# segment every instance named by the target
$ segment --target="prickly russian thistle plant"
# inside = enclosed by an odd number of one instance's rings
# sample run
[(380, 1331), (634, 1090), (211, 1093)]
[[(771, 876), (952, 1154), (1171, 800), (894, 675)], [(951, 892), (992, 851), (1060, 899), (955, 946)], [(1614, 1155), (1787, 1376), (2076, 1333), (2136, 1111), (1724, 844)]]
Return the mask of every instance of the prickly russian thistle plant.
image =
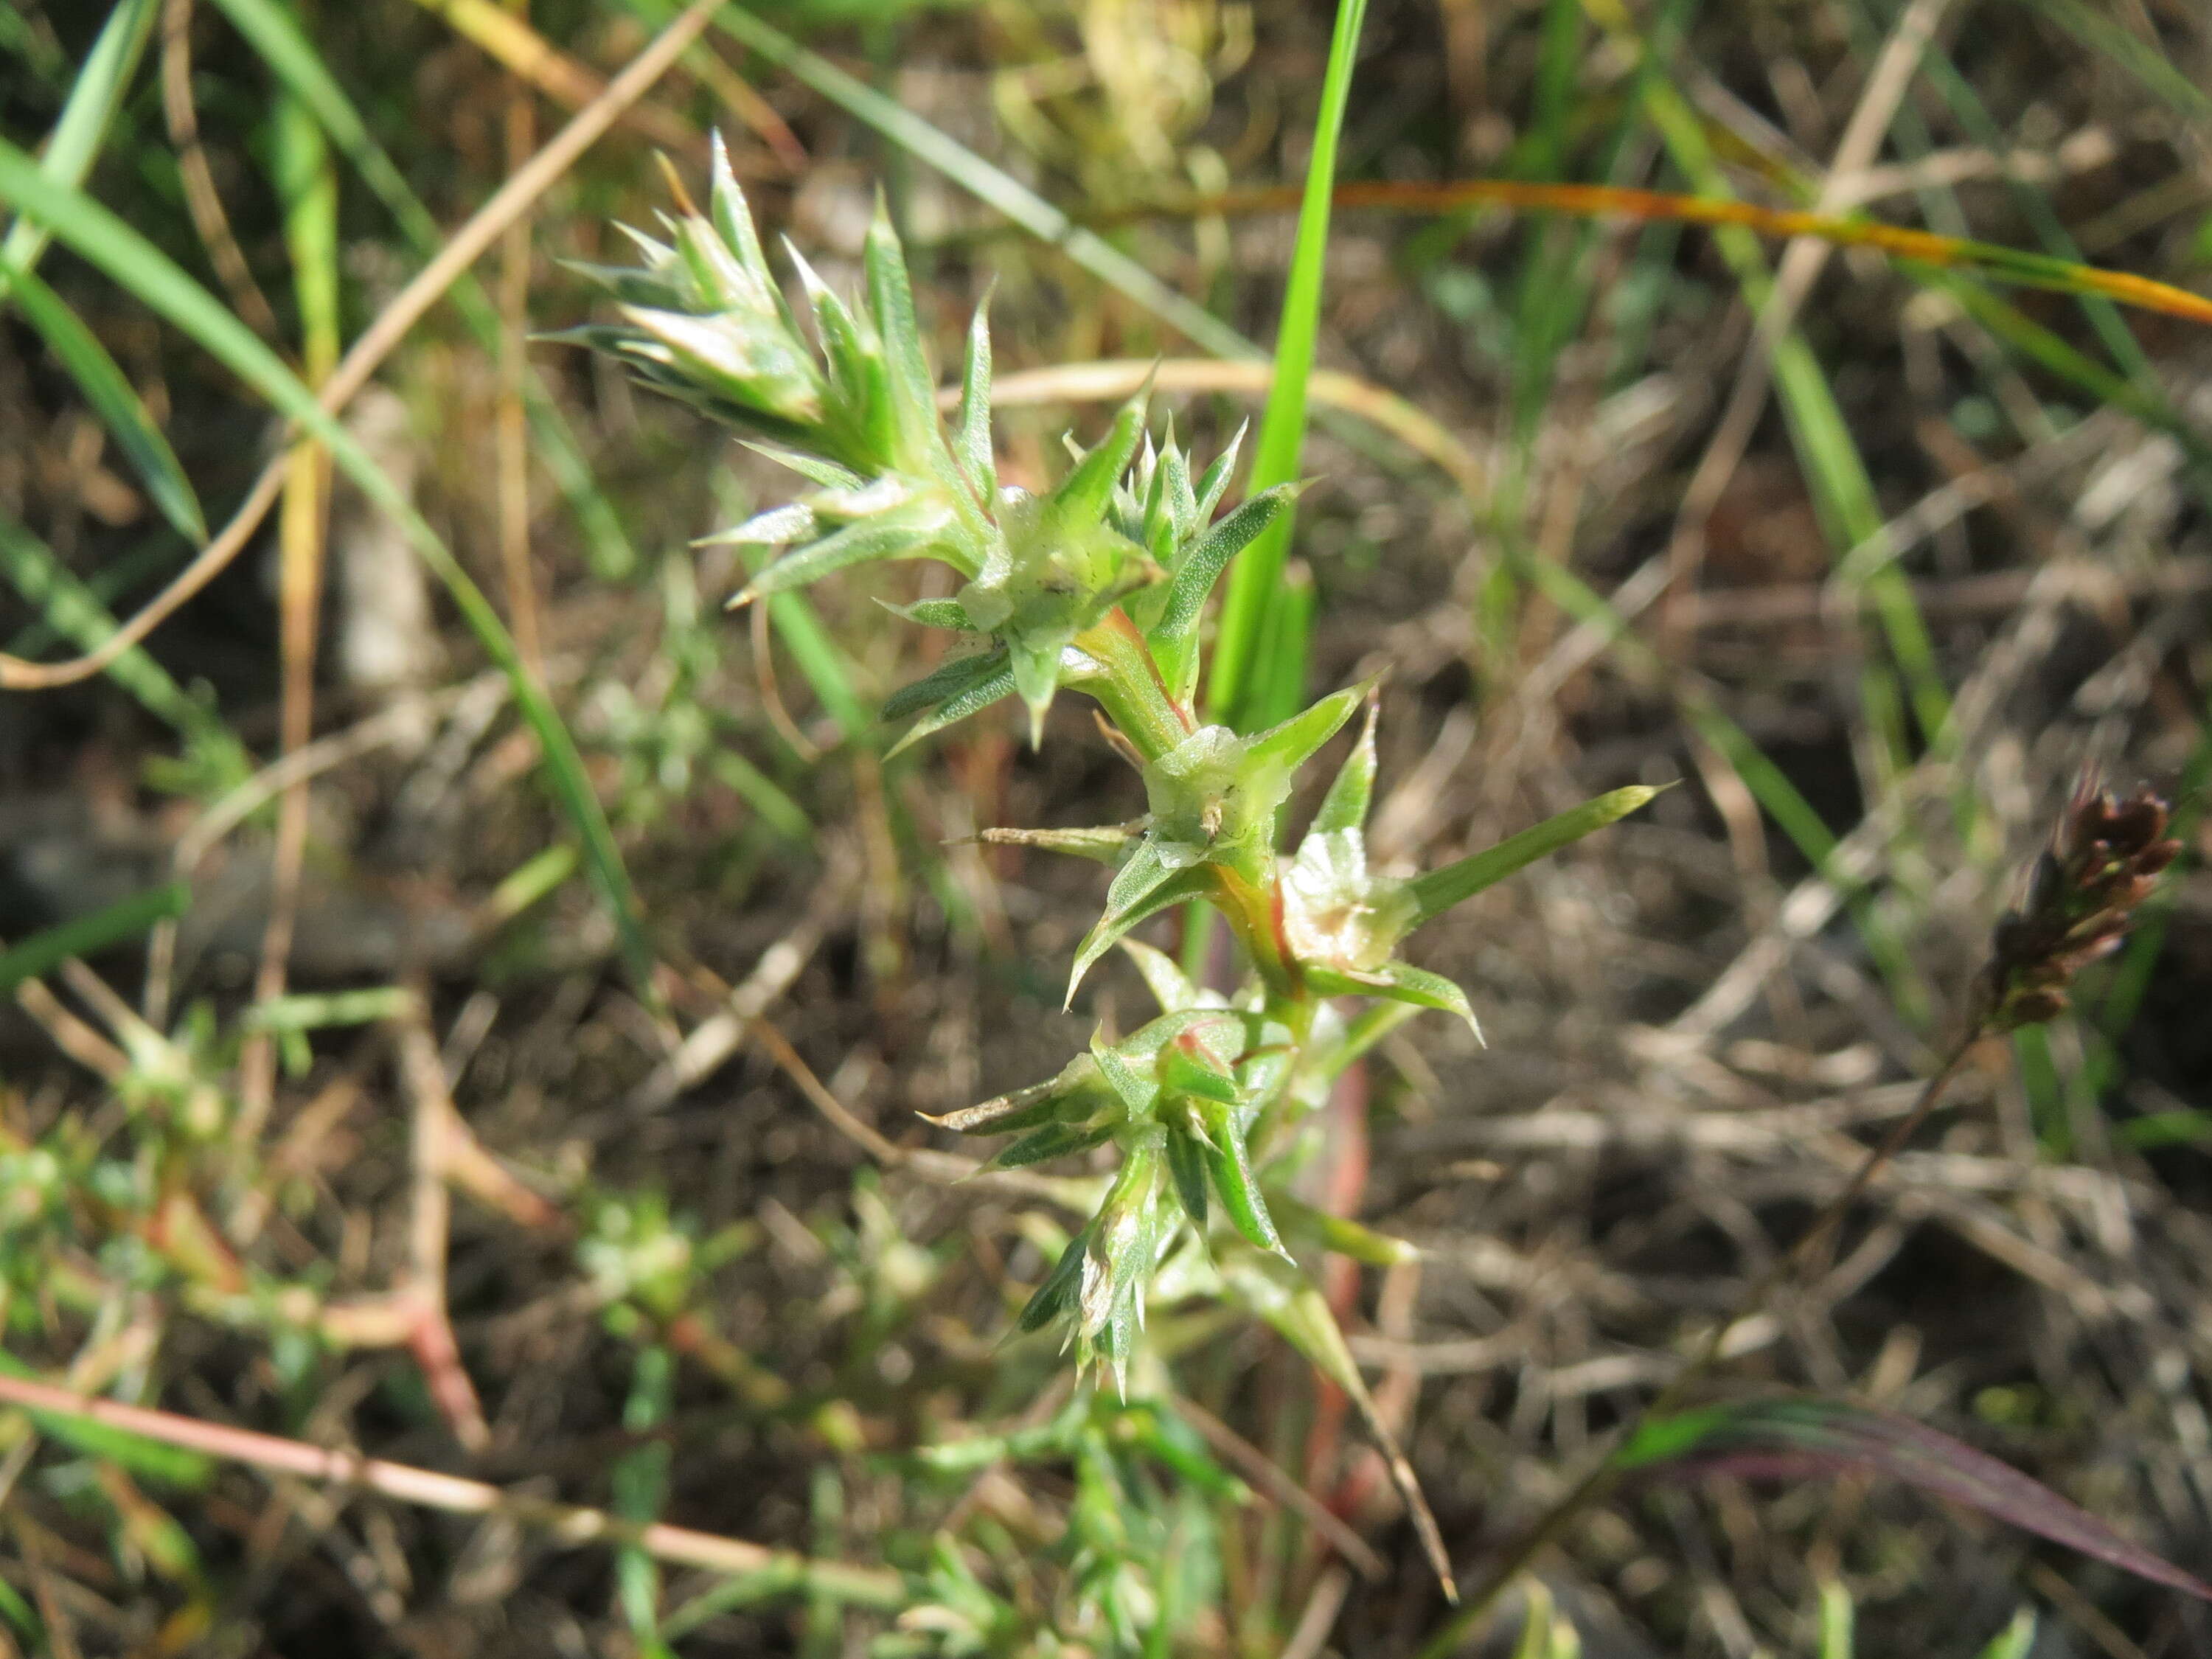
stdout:
[[(1272, 729), (1248, 734), (1203, 720), (1197, 710), (1206, 603), (1227, 564), (1287, 505), (1287, 486), (1259, 494), (1220, 517), (1237, 446), (1200, 471), (1171, 433), (1152, 436), (1141, 392), (1048, 494), (1000, 484), (990, 425), (990, 341), (981, 310), (969, 331), (959, 408), (943, 421), (897, 238), (879, 210), (866, 240), (864, 303), (851, 307), (790, 252), (812, 324), (811, 341), (767, 262), (741, 192), (717, 148), (709, 207), (663, 216), (665, 240), (635, 234), (643, 267), (593, 270), (618, 300), (619, 321), (568, 337), (620, 356), (642, 380), (728, 425), (809, 482), (805, 494), (709, 540), (786, 548), (732, 603), (739, 605), (863, 563), (935, 559), (963, 579), (955, 596), (892, 608), (915, 623), (957, 631), (977, 646), (890, 699), (886, 718), (915, 717), (899, 748), (1013, 696), (1025, 705), (1032, 744), (1062, 687), (1096, 700), (1114, 746), (1140, 774), (1146, 809), (1135, 821), (1094, 829), (986, 832), (1110, 866), (1104, 912), (1078, 948), (1066, 994), (1116, 945), (1132, 957), (1164, 1012), (1119, 1041), (1102, 1032), (1053, 1079), (937, 1120), (960, 1133), (1017, 1136), (994, 1160), (1005, 1167), (1115, 1147), (1120, 1159), (1097, 1210), (1019, 1316), (1026, 1329), (1064, 1321), (1079, 1357), (1126, 1381), (1151, 1294), (1227, 1294), (1272, 1322), (1365, 1407), (1365, 1393), (1327, 1308), (1293, 1254), (1331, 1249), (1369, 1261), (1404, 1260), (1407, 1248), (1299, 1205), (1287, 1188), (1314, 1153), (1313, 1115), (1340, 1073), (1402, 1016), (1425, 1007), (1474, 1018), (1461, 988), (1395, 955), (1404, 936), (1522, 866), (1638, 808), (1654, 790), (1621, 788), (1473, 857), (1406, 880), (1372, 869), (1364, 836), (1376, 769), (1374, 688), (1346, 687)], [(1249, 969), (1233, 993), (1192, 983), (1169, 957), (1129, 937), (1146, 920), (1195, 900), (1225, 917)], [(1365, 705), (1358, 738), (1293, 855), (1278, 853), (1297, 774)], [(1372, 1000), (1348, 1018), (1332, 999)]]

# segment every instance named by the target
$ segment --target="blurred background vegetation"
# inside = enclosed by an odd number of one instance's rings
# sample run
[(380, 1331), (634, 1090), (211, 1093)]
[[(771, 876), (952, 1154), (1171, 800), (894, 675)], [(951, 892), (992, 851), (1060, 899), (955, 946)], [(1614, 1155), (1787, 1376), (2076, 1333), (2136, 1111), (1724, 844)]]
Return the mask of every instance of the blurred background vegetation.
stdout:
[[(1126, 963), (1058, 1006), (1097, 883), (974, 831), (1116, 820), (1141, 807), (1101, 744), (1021, 748), (1010, 715), (890, 757), (882, 699), (933, 664), (862, 581), (723, 617), (744, 562), (690, 541), (778, 500), (775, 471), (580, 351), (534, 339), (599, 314), (574, 261), (620, 261), (675, 177), (696, 191), (718, 129), (763, 219), (845, 287), (878, 187), (906, 237), (940, 368), (990, 290), (1008, 481), (1042, 484), (1158, 357), (1163, 403), (1209, 453), (1265, 400), (1297, 207), (1235, 192), (1304, 179), (1334, 10), (1272, 0), (817, 0), (726, 7), (379, 357), (317, 442), (286, 432), (453, 234), (672, 25), (665, 0), (0, 0), (0, 1372), (489, 1486), (308, 1475), (259, 1441), (178, 1446), (50, 1409), (0, 1413), (0, 1654), (1400, 1654), (1448, 1612), (1344, 1397), (1268, 1334), (1213, 1315), (1159, 1322), (1174, 1392), (1122, 1402), (1077, 1389), (1049, 1342), (1005, 1335), (1074, 1219), (1053, 1176), (947, 1186), (963, 1164), (919, 1121), (1047, 1073), (1139, 998)], [(1332, 1297), (1466, 1574), (1497, 1559), (1905, 1113), (1961, 1009), (1989, 931), (2082, 769), (2170, 793), (2187, 849), (2134, 938), (2055, 1026), (1983, 1047), (1946, 1109), (1853, 1209), (1828, 1267), (1735, 1340), (1729, 1384), (1802, 1389), (1909, 1416), (2003, 1459), (2184, 1566), (2212, 1555), (2212, 897), (2200, 811), (2212, 764), (2212, 335), (2186, 319), (1808, 240), (1465, 204), (1343, 201), (1328, 239), (1304, 498), (1257, 698), (1291, 700), (1387, 668), (1377, 852), (1431, 866), (1616, 786), (1687, 779), (1643, 815), (1474, 903), (1425, 947), (1473, 994), (1490, 1046), (1442, 1019), (1391, 1036), (1333, 1112), (1328, 1179), (1308, 1201), (1415, 1240), (1419, 1264), (1330, 1261)], [(2185, 0), (1373, 0), (1360, 33), (1337, 172), (1348, 185), (1612, 184), (1878, 219), (2212, 292), (2212, 12)], [(1750, 1460), (1641, 1478), (1574, 1530), (1466, 1652), (2188, 1655), (2212, 1647), (2201, 1607), (1898, 1483)], [(210, 580), (113, 648), (257, 489), (270, 512)]]

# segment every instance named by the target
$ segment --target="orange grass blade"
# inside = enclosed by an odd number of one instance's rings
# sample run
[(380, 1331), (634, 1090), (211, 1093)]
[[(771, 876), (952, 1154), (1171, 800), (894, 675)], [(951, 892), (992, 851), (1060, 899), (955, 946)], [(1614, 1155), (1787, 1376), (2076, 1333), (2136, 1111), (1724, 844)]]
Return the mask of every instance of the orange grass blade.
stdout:
[[(1920, 264), (1972, 273), (2013, 284), (2074, 294), (2097, 294), (2138, 308), (2212, 325), (2212, 299), (2154, 279), (1975, 240), (1946, 236), (1861, 217), (1834, 216), (1745, 203), (1625, 187), (1492, 179), (1431, 182), (1368, 181), (1338, 185), (1334, 198), (1336, 207), (1437, 214), (1478, 206), (1716, 226), (1735, 225), (1778, 240), (1808, 235), (1846, 246), (1868, 246)], [(1190, 216), (1289, 211), (1299, 205), (1296, 185), (1236, 191), (1142, 212)]]

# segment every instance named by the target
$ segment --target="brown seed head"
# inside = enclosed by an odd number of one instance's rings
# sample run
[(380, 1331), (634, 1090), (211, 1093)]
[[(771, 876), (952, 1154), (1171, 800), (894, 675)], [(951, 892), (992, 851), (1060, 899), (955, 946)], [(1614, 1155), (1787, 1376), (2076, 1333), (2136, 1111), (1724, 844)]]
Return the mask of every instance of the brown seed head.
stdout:
[(2145, 787), (2123, 800), (2083, 781), (2057, 829), (2052, 847), (2036, 860), (2022, 908), (2002, 917), (1992, 933), (1990, 957), (1982, 980), (1989, 1030), (2002, 1031), (2049, 1020), (2067, 1008), (2067, 984), (2081, 969), (2115, 951), (2133, 921), (2133, 914), (2155, 887), (2157, 875), (2181, 852), (2179, 842), (2167, 838), (2168, 803)]

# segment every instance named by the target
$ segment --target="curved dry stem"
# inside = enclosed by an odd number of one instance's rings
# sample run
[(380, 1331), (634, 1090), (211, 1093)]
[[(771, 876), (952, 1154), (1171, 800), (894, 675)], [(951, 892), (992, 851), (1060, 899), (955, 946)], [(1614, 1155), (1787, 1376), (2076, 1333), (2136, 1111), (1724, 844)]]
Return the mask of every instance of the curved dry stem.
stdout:
[(903, 1580), (894, 1571), (822, 1561), (746, 1540), (659, 1522), (638, 1524), (597, 1509), (510, 1493), (488, 1483), (168, 1413), (80, 1395), (66, 1389), (21, 1378), (0, 1376), (0, 1403), (100, 1425), (167, 1444), (285, 1474), (359, 1487), (406, 1503), (458, 1514), (501, 1516), (544, 1532), (556, 1543), (570, 1548), (599, 1542), (635, 1548), (662, 1560), (732, 1574), (790, 1573), (796, 1583), (864, 1605), (896, 1607), (906, 1598)]

